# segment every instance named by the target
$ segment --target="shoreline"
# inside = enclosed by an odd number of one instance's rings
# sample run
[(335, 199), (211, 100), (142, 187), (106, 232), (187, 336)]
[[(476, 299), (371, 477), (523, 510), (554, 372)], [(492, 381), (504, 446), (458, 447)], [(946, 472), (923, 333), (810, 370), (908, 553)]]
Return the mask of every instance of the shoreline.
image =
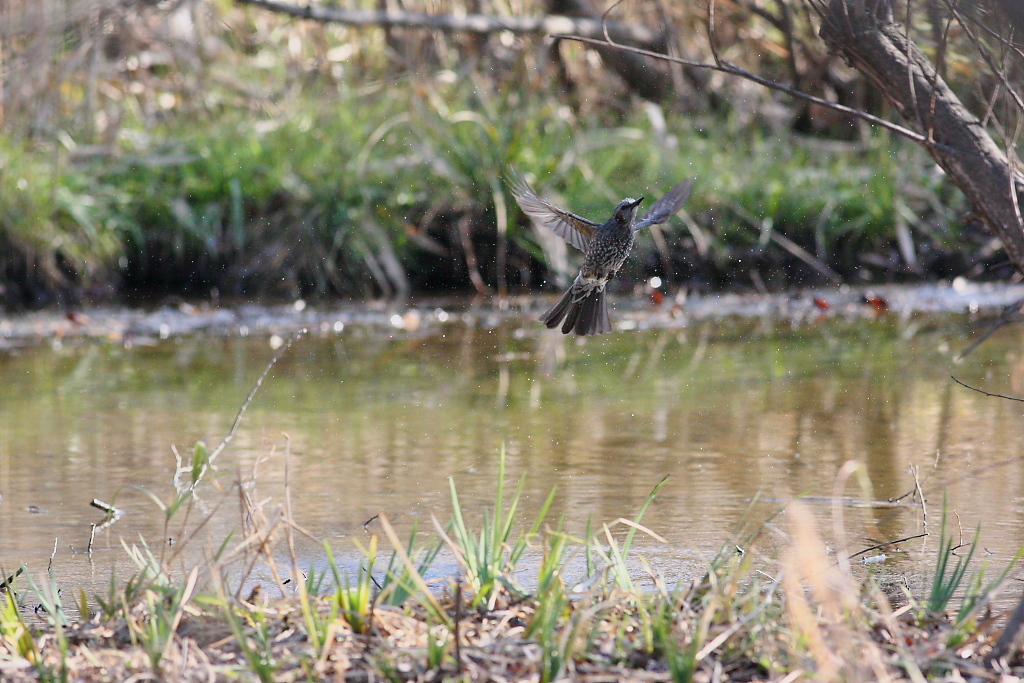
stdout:
[[(337, 334), (352, 328), (372, 328), (405, 335), (430, 335), (449, 325), (491, 328), (510, 321), (529, 328), (554, 296), (515, 296), (504, 298), (432, 297), (339, 304), (298, 300), (289, 304), (256, 304), (220, 305), (181, 303), (150, 308), (103, 306), (77, 308), (71, 311), (46, 310), (0, 315), (0, 349), (68, 339), (85, 339), (144, 346), (177, 336), (206, 335), (219, 337), (288, 336), (306, 328), (311, 334)], [(1024, 284), (958, 281), (952, 283), (816, 288), (781, 294), (736, 293), (666, 297), (656, 305), (650, 295), (612, 299), (615, 332), (648, 329), (682, 329), (696, 323), (716, 320), (770, 318), (797, 324), (834, 316), (845, 318), (877, 317), (888, 314), (904, 317), (916, 314), (989, 314), (1024, 299)]]

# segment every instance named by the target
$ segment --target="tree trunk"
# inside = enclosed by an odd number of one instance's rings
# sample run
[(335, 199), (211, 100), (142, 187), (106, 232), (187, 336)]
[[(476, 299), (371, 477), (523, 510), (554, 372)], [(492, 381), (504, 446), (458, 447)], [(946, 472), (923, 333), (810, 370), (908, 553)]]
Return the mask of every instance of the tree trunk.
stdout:
[(933, 158), (968, 198), (980, 218), (998, 235), (1017, 270), (1024, 273), (1024, 226), (1021, 215), (1024, 204), (1024, 184), (1019, 173), (1012, 170), (1005, 153), (988, 134), (978, 119), (967, 110), (924, 55), (893, 20), (891, 5), (887, 0), (829, 0), (823, 10), (820, 34), (830, 49), (842, 56), (853, 67), (870, 78), (909, 123), (926, 136), (925, 146)]

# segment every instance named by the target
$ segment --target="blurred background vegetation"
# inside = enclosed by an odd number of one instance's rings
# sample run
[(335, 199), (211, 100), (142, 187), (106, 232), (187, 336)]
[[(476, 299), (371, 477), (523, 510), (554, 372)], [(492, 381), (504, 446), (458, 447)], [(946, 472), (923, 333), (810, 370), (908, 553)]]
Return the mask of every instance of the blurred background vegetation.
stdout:
[[(694, 197), (673, 224), (644, 236), (620, 286), (658, 274), (674, 289), (779, 288), (833, 282), (857, 283), (941, 277), (1006, 277), (1011, 271), (998, 241), (969, 218), (963, 198), (919, 146), (851, 117), (712, 70), (634, 61), (537, 32), (502, 30), (479, 33), (404, 27), (354, 27), (299, 18), (230, 0), (9, 0), (0, 11), (0, 303), (9, 307), (174, 295), (201, 298), (379, 297), (421, 292), (527, 292), (566, 281), (574, 257), (558, 239), (534, 229), (519, 212), (502, 179), (509, 166), (524, 172), (548, 199), (600, 221), (623, 195), (656, 197), (682, 177), (697, 176)], [(720, 56), (763, 76), (827, 99), (889, 117), (885, 104), (863, 80), (816, 41), (816, 16), (798, 0), (719, 0), (709, 38), (708, 3), (629, 0), (615, 7), (609, 19), (653, 33), (654, 49), (709, 62), (713, 43)], [(969, 55), (974, 35), (950, 19), (944, 1), (923, 0), (910, 21), (912, 34), (964, 100), (983, 109), (1000, 81)], [(527, 17), (554, 14), (597, 17), (606, 8), (569, 0), (346, 0), (345, 8), (455, 16)]]

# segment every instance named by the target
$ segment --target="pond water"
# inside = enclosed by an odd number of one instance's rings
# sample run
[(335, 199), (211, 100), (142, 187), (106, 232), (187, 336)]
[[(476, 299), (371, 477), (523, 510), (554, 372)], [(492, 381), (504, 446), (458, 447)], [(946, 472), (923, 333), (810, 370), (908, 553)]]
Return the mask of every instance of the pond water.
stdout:
[[(925, 512), (932, 535), (885, 549), (895, 571), (916, 573), (933, 560), (944, 497), (968, 537), (980, 524), (983, 544), (998, 567), (1024, 543), (1024, 405), (981, 395), (955, 384), (949, 375), (992, 392), (1024, 396), (1024, 330), (1005, 327), (958, 365), (953, 358), (982, 327), (964, 315), (867, 315), (791, 321), (762, 318), (693, 322), (675, 329), (634, 330), (583, 340), (544, 329), (530, 317), (510, 315), (474, 325), (455, 314), (417, 331), (358, 325), (327, 325), (295, 343), (273, 369), (249, 407), (235, 439), (217, 461), (218, 473), (198, 494), (204, 510), (217, 509), (198, 544), (203, 551), (239, 525), (239, 505), (229, 485), (253, 472), (266, 510), (283, 503), (286, 461), (295, 520), (306, 530), (352, 557), (374, 527), (362, 523), (384, 511), (401, 533), (450, 519), (449, 477), (454, 478), (467, 513), (477, 519), (494, 498), (500, 451), (506, 449), (509, 486), (523, 484), (523, 521), (531, 519), (553, 486), (557, 491), (550, 520), (581, 536), (590, 517), (596, 524), (634, 515), (651, 489), (669, 475), (643, 522), (669, 540), (640, 539), (640, 552), (672, 580), (694, 577), (747, 516), (761, 522), (794, 497), (804, 497), (826, 525), (836, 496), (843, 498), (851, 550), (922, 533)], [(42, 571), (51, 559), (62, 585), (105, 586), (113, 566), (123, 578), (131, 571), (120, 541), (164, 543), (163, 515), (142, 487), (166, 501), (173, 496), (174, 446), (187, 457), (197, 439), (218, 444), (281, 338), (252, 334), (241, 336), (187, 335), (132, 344), (84, 340), (30, 345), (0, 350), (0, 566), (8, 573), (22, 563)], [(102, 513), (88, 505), (94, 497), (117, 506), (127, 514), (97, 537), (92, 557), (83, 552)], [(862, 463), (872, 490), (854, 483), (836, 493), (837, 471), (850, 460)], [(898, 506), (883, 503), (914, 491), (919, 481), (928, 505), (907, 495)], [(315, 562), (317, 546), (305, 541), (301, 551)]]

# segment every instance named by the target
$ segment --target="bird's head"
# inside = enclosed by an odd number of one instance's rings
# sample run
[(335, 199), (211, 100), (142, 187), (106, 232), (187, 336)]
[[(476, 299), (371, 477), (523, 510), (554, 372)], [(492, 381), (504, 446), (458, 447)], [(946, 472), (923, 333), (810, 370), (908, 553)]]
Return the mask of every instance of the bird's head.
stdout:
[(631, 225), (637, 212), (639, 204), (645, 199), (642, 197), (638, 199), (628, 198), (623, 200), (617, 205), (614, 216), (615, 220), (620, 223), (627, 226)]

